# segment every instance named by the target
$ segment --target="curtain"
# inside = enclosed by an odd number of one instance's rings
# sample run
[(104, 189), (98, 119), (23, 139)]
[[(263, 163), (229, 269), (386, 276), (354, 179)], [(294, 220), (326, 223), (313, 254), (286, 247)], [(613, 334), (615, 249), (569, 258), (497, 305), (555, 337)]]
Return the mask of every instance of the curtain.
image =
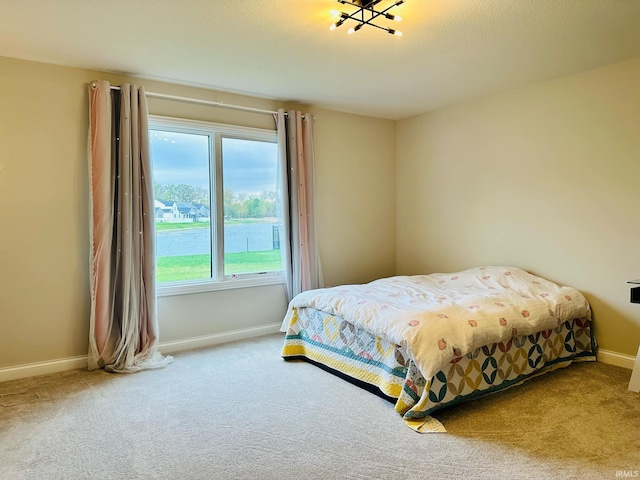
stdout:
[(289, 301), (301, 291), (323, 287), (323, 283), (315, 232), (314, 151), (313, 116), (309, 114), (302, 115), (300, 111), (290, 111), (286, 113), (281, 108), (276, 115), (279, 156), (279, 175), (278, 180), (280, 196), (278, 206), (280, 221), (284, 239), (281, 243), (281, 251), (287, 296)]
[(89, 134), (88, 145), (90, 188), (90, 227), (91, 257), (90, 261), (91, 301), (89, 354), (89, 370), (101, 368), (114, 372), (133, 372), (145, 369), (161, 367), (172, 361), (172, 357), (164, 357), (157, 351), (158, 337), (155, 285), (155, 234), (151, 164), (149, 144), (147, 103), (143, 87), (127, 84), (120, 86), (120, 91), (112, 90), (108, 81), (96, 81), (89, 85)]

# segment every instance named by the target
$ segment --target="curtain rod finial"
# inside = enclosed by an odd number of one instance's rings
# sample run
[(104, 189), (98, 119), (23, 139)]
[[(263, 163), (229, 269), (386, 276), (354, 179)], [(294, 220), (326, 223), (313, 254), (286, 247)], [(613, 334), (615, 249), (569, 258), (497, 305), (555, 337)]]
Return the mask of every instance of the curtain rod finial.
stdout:
[(98, 82), (96, 81), (92, 81), (90, 84), (91, 88), (94, 90), (96, 90), (98, 85)]

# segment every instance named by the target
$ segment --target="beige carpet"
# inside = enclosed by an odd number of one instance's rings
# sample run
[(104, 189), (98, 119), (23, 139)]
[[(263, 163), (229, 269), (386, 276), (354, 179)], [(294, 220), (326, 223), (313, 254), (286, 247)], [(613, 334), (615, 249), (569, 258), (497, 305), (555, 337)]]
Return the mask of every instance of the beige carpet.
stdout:
[(599, 363), (576, 364), (525, 383), (519, 387), (435, 414), (449, 433), (419, 435), (407, 428), (388, 402), (304, 362), (285, 362), (279, 357), (282, 335), (269, 336), (175, 355), (175, 363), (161, 370), (126, 375), (75, 371), (29, 379), (0, 383), (0, 479), (339, 479), (621, 479), (621, 472), (640, 471), (640, 396), (626, 389), (631, 371)]

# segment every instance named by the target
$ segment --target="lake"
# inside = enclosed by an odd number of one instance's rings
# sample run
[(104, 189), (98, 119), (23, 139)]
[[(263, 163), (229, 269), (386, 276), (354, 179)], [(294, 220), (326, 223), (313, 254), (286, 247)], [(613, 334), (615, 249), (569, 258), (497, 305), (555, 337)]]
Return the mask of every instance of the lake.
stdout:
[[(207, 254), (211, 252), (210, 244), (211, 240), (209, 229), (205, 228), (192, 229), (161, 231), (156, 232), (156, 257), (184, 255)], [(273, 250), (273, 227), (276, 223), (246, 223), (244, 224), (232, 224), (224, 226), (224, 235), (225, 253)]]

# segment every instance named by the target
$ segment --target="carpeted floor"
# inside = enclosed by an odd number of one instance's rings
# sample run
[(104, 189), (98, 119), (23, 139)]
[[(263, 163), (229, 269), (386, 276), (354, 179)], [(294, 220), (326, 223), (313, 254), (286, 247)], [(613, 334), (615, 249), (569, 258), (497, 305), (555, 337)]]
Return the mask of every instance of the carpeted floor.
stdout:
[(435, 415), (447, 428), (448, 434), (418, 434), (406, 427), (389, 402), (304, 362), (284, 362), (279, 355), (282, 339), (280, 334), (175, 355), (175, 362), (164, 369), (127, 375), (77, 371), (0, 383), (0, 479), (306, 479), (615, 479), (640, 471), (640, 395), (626, 390), (631, 371), (599, 363), (576, 364), (530, 381), (521, 386), (470, 403), (454, 407)]

